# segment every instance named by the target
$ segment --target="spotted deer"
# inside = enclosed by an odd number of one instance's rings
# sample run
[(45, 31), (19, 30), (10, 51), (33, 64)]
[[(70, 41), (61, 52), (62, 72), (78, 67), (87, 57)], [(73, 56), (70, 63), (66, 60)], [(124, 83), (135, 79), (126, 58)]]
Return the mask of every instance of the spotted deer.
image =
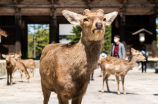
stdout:
[(118, 91), (117, 89), (117, 94), (120, 94), (119, 87), (119, 76), (121, 76), (122, 85), (123, 89), (123, 94), (126, 94), (124, 87), (124, 82), (125, 76), (129, 70), (131, 70), (135, 65), (137, 61), (145, 61), (145, 58), (139, 51), (132, 48), (131, 49), (131, 58), (130, 60), (126, 60), (119, 58), (109, 56), (101, 60), (101, 69), (103, 72), (103, 81), (102, 92), (104, 92), (104, 81), (106, 81), (107, 91), (110, 92), (108, 84), (108, 79), (110, 76), (111, 75), (115, 75), (117, 81), (117, 85)]
[[(43, 104), (48, 104), (49, 99), (51, 92), (52, 91), (56, 93), (58, 98), (59, 104), (68, 104), (68, 99), (69, 101), (71, 98), (72, 104), (81, 104), (82, 98), (85, 93), (90, 80), (90, 76), (94, 70), (97, 64), (99, 57), (104, 38), (105, 29), (106, 25), (110, 25), (117, 15), (117, 12), (113, 12), (108, 14), (104, 14), (104, 11), (100, 9), (95, 11), (91, 11), (87, 9), (83, 11), (83, 16), (82, 14), (78, 14), (67, 10), (63, 10), (62, 13), (71, 24), (78, 24), (82, 29), (82, 34), (80, 39), (78, 43), (71, 45), (73, 44), (68, 44), (60, 45), (56, 44), (59, 46), (54, 45), (54, 48), (50, 49), (50, 51), (45, 51), (45, 47), (41, 55), (40, 62), (40, 68), (41, 82), (42, 90), (44, 98)], [(49, 47), (49, 45), (47, 46), (46, 47)]]

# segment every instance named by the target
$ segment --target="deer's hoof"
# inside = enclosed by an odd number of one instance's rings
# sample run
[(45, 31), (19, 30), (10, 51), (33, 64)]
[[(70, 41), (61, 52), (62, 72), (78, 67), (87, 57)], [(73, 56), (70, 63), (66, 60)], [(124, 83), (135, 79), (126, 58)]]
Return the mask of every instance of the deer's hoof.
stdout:
[(126, 95), (126, 92), (123, 92), (124, 95)]
[(120, 95), (120, 92), (117, 92), (118, 95)]

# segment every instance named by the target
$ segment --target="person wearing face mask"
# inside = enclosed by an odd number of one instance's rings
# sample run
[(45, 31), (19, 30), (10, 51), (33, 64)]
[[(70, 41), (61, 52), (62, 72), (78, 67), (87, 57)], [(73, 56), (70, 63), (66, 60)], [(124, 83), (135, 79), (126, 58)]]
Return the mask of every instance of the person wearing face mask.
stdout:
[(113, 42), (111, 48), (110, 52), (110, 56), (116, 57), (120, 58), (125, 59), (125, 49), (124, 44), (120, 42), (120, 36), (116, 34), (115, 36), (114, 34), (114, 44)]

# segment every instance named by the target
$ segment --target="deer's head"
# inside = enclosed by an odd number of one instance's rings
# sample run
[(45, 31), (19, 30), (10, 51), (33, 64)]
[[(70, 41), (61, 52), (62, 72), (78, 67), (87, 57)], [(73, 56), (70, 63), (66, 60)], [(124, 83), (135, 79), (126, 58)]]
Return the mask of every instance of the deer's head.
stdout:
[(2, 54), (2, 57), (5, 58), (7, 65), (10, 64), (11, 60), (12, 57), (13, 59), (14, 55), (6, 55)]
[(91, 11), (87, 9), (85, 9), (83, 13), (83, 15), (72, 12), (67, 10), (63, 10), (62, 12), (65, 17), (71, 24), (75, 24), (79, 25), (82, 29), (82, 38), (85, 40), (94, 41), (98, 41), (102, 40), (104, 36), (105, 30), (106, 25), (110, 25), (113, 21), (117, 15), (118, 14), (117, 12), (113, 12), (108, 14), (104, 14), (104, 11), (101, 9), (95, 11)]
[(15, 54), (14, 59), (17, 61), (21, 60), (21, 56), (23, 55), (20, 54)]
[(141, 53), (141, 52), (132, 48), (131, 47), (131, 52), (133, 57), (135, 57), (137, 61), (145, 61), (146, 59)]

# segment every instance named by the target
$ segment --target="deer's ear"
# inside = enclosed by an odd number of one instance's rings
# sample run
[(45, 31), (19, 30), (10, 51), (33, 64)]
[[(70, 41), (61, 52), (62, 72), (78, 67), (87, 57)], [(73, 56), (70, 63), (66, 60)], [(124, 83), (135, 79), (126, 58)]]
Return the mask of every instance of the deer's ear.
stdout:
[(131, 52), (134, 53), (135, 53), (135, 49), (131, 48)]
[(19, 54), (18, 57), (21, 57), (22, 55), (23, 54)]
[(3, 56), (1, 57), (6, 58), (6, 55), (4, 54), (1, 55)]
[(109, 13), (104, 15), (104, 16), (106, 19), (106, 25), (111, 25), (111, 24), (116, 17), (118, 13), (119, 12), (114, 11), (116, 12)]
[(62, 13), (65, 17), (71, 24), (78, 25), (80, 24), (80, 20), (82, 19), (82, 15), (80, 14), (75, 13), (67, 10), (63, 10)]

